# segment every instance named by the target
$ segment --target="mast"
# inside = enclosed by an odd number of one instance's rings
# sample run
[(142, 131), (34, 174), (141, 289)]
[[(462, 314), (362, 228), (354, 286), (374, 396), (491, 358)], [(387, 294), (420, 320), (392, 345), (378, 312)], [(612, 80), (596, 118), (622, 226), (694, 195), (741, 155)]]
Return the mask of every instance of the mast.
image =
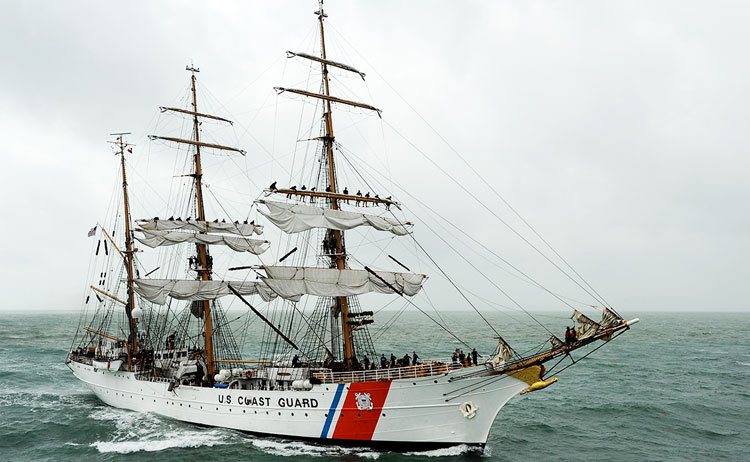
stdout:
[[(314, 13), (318, 15), (321, 40), (321, 63), (323, 79), (326, 110), (324, 116), (326, 133), (323, 141), (326, 151), (328, 163), (328, 184), (332, 193), (336, 193), (336, 186), (333, 150), (334, 135), (331, 110), (331, 97), (329, 89), (328, 63), (326, 55), (324, 28), (324, 20), (327, 16), (323, 9), (323, 0), (319, 0), (319, 10)], [(340, 311), (343, 341), (344, 345), (344, 361), (347, 369), (351, 368), (354, 361), (354, 356), (351, 327), (348, 323), (349, 311), (348, 300), (346, 296), (337, 297)], [(340, 271), (346, 268), (346, 256), (343, 238), (343, 232), (335, 229), (333, 233), (335, 243), (336, 253), (332, 258)], [(338, 198), (330, 197), (331, 209), (339, 210)]]
[[(207, 118), (233, 124), (230, 120), (220, 117), (199, 112), (197, 104), (196, 74), (200, 70), (192, 66), (186, 66), (186, 70), (191, 72), (192, 110), (187, 110), (169, 107), (160, 107), (162, 112), (176, 112), (192, 116), (193, 124), (193, 140), (153, 135), (148, 135), (151, 140), (161, 140), (194, 146), (194, 172), (189, 175), (194, 178), (195, 194), (195, 202), (197, 222), (207, 225), (194, 230), (199, 234), (204, 235), (216, 230), (216, 226), (208, 227), (206, 222), (202, 181), (201, 150), (203, 148), (237, 152), (244, 155), (245, 151), (232, 147), (210, 143), (200, 141), (199, 118)], [(192, 300), (194, 305), (202, 315), (204, 322), (204, 346), (206, 358), (206, 371), (209, 381), (213, 381), (215, 370), (211, 301), (213, 297)], [(210, 240), (196, 238), (189, 241), (195, 243), (197, 257), (190, 259), (190, 268), (197, 272), (197, 280), (207, 282), (212, 280), (212, 259), (209, 254), (207, 242), (215, 242)], [(239, 226), (236, 221), (232, 231), (239, 231)], [(251, 240), (245, 239), (245, 243), (252, 244)], [(144, 280), (138, 280), (140, 285)], [(145, 245), (154, 246), (147, 242)], [(260, 244), (259, 240), (254, 244)]]
[[(195, 171), (194, 175), (196, 195), (196, 207), (199, 220), (205, 221), (205, 217), (202, 187), (202, 173), (200, 153), (201, 144), (199, 137), (199, 126), (196, 87), (196, 79), (195, 74), (200, 69), (189, 66), (185, 69), (191, 72), (191, 88), (193, 100), (192, 104), (193, 108), (193, 119), (195, 147)], [(199, 302), (203, 304), (203, 309), (207, 374), (212, 381), (215, 372), (214, 365), (214, 359), (212, 335), (211, 300), (204, 300)], [(197, 269), (200, 279), (204, 281), (211, 280), (211, 267), (206, 244), (198, 243), (196, 246), (199, 267)]]
[(132, 372), (133, 360), (138, 351), (137, 338), (137, 328), (136, 321), (132, 316), (132, 312), (134, 308), (134, 291), (133, 248), (132, 241), (127, 183), (126, 169), (125, 164), (125, 148), (130, 145), (123, 140), (123, 136), (130, 133), (116, 133), (117, 137), (115, 142), (119, 149), (118, 154), (121, 160), (122, 180), (125, 222), (125, 250), (124, 255), (127, 268), (127, 300), (125, 304), (125, 310), (128, 321), (129, 331), (127, 346), (128, 362), (128, 370)]

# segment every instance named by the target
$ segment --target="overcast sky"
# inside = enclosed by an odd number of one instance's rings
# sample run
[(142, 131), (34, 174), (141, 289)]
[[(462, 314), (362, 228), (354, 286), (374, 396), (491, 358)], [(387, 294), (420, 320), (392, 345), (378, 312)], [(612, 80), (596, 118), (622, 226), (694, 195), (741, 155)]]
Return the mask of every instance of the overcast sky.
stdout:
[[(517, 226), (519, 222), (431, 129), (430, 125), (488, 180), (607, 300), (625, 314), (654, 310), (750, 311), (746, 293), (750, 278), (750, 129), (749, 2), (632, 1), (519, 1), (465, 2), (447, 1), (371, 2), (327, 0), (330, 59), (347, 62), (368, 74), (366, 85), (345, 78), (343, 94), (383, 108), (383, 120), (364, 115), (379, 136), (367, 147), (351, 135), (351, 149), (382, 150), (381, 163), (399, 185), (408, 185), (415, 195), (556, 291), (580, 300), (581, 292), (553, 281), (563, 278), (409, 145), (413, 144), (483, 199), (487, 207)], [(285, 180), (283, 162), (296, 138), (301, 100), (276, 95), (271, 87), (298, 85), (299, 66), (284, 57), (284, 50), (308, 51), (314, 42), (316, 1), (118, 2), (4, 1), (0, 24), (0, 155), (3, 161), (1, 197), (0, 310), (76, 309), (84, 296), (91, 243), (85, 232), (105, 215), (114, 183), (117, 161), (106, 142), (111, 132), (130, 131), (138, 153), (153, 149), (146, 137), (159, 119), (158, 106), (179, 103), (188, 85), (185, 65), (194, 62), (213, 108), (237, 120), (231, 142), (248, 151), (251, 187), (267, 186), (269, 178)], [(438, 260), (450, 268), (454, 258), (425, 228), (414, 228)], [(476, 254), (469, 257), (506, 288), (514, 285)], [(522, 302), (530, 309), (560, 308), (532, 294)], [(355, 131), (342, 121), (339, 142)], [(434, 302), (442, 309), (457, 308), (453, 301)], [(478, 295), (492, 299), (498, 294), (488, 289)], [(430, 289), (440, 299), (442, 287)], [(355, 120), (356, 112), (339, 120)]]

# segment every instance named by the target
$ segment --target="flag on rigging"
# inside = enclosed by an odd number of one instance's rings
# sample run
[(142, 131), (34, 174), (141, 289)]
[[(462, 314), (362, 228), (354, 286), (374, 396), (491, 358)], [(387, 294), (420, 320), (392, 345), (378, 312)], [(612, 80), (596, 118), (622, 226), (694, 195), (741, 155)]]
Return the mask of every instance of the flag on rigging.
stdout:
[(132, 148), (128, 148), (128, 152), (131, 153), (132, 153), (133, 149), (132, 151)]
[(88, 237), (91, 237), (95, 235), (96, 234), (96, 230), (98, 225), (95, 225), (94, 227), (90, 229), (88, 233)]

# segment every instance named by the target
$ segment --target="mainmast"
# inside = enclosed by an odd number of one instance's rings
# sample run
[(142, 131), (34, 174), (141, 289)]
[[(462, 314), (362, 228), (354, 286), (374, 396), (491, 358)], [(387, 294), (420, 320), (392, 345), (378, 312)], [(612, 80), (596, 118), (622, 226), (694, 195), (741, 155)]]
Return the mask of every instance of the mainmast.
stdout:
[(124, 253), (127, 270), (127, 301), (125, 305), (125, 309), (129, 327), (129, 333), (127, 345), (128, 361), (128, 369), (132, 370), (134, 356), (136, 355), (138, 349), (137, 340), (137, 321), (133, 318), (132, 314), (134, 307), (134, 275), (132, 235), (131, 232), (131, 219), (129, 209), (129, 203), (125, 162), (125, 148), (131, 145), (124, 141), (123, 136), (130, 133), (116, 133), (117, 137), (115, 143), (119, 149), (117, 153), (120, 157), (121, 161), (122, 179), (125, 225), (125, 251)]
[[(193, 118), (195, 149), (194, 162), (195, 160), (195, 171), (194, 176), (196, 196), (196, 204), (198, 220), (205, 221), (205, 216), (202, 189), (202, 173), (200, 151), (199, 125), (196, 88), (196, 79), (195, 74), (199, 69), (190, 66), (185, 69), (191, 72), (191, 88), (193, 100), (192, 104), (193, 108)], [(205, 335), (205, 345), (207, 372), (211, 381), (214, 375), (214, 362), (212, 332), (211, 303), (209, 299), (198, 302), (203, 304), (203, 312)], [(200, 279), (206, 281), (211, 280), (211, 265), (206, 244), (198, 243), (196, 246), (199, 267), (197, 269)]]
[[(333, 151), (334, 135), (331, 110), (331, 99), (325, 99), (326, 110), (324, 116), (326, 132), (323, 141), (327, 156), (328, 164), (328, 185), (332, 194), (337, 194)], [(344, 361), (347, 368), (351, 367), (355, 359), (353, 346), (351, 326), (349, 324), (349, 305), (347, 296), (337, 297), (340, 312), (344, 350)], [(324, 95), (330, 98), (328, 67), (325, 44), (324, 25), (324, 20), (327, 16), (323, 9), (323, 1), (320, 0), (317, 14), (319, 22), (321, 41), (321, 60)], [(331, 258), (339, 270), (345, 269), (346, 263), (346, 252), (343, 237), (343, 232), (339, 230), (333, 230), (336, 253)], [(340, 208), (336, 197), (330, 197), (331, 209), (337, 210)]]
[[(195, 74), (200, 70), (192, 66), (187, 66), (186, 70), (191, 72), (192, 110), (188, 110), (169, 107), (160, 107), (162, 112), (170, 111), (190, 115), (193, 121), (193, 140), (163, 136), (150, 135), (150, 139), (158, 139), (176, 143), (189, 145), (194, 147), (194, 171), (191, 175), (194, 179), (197, 222), (188, 221), (183, 223), (184, 229), (195, 231), (197, 235), (188, 241), (195, 243), (197, 258), (191, 258), (191, 266), (198, 274), (197, 280), (204, 282), (212, 281), (212, 259), (209, 254), (206, 242), (217, 243), (217, 241), (196, 237), (202, 235), (208, 235), (211, 231), (228, 232), (245, 236), (252, 233), (244, 229), (249, 226), (237, 223), (231, 224), (229, 228), (218, 225), (210, 225), (206, 222), (202, 184), (201, 148), (205, 148), (237, 152), (245, 155), (244, 151), (237, 148), (200, 141), (200, 123), (199, 118), (206, 118), (232, 124), (230, 120), (213, 115), (198, 112)], [(216, 292), (213, 296), (205, 295), (199, 298), (192, 298), (194, 305), (202, 315), (204, 322), (206, 369), (209, 380), (213, 380), (215, 369), (211, 301), (220, 294)], [(248, 245), (245, 250), (258, 254), (266, 250), (261, 246), (262, 242), (244, 238), (242, 243)], [(149, 243), (147, 239), (141, 241), (151, 246), (168, 245), (185, 241), (181, 235), (181, 240), (172, 242)], [(219, 286), (213, 288), (214, 292), (223, 290)], [(175, 224), (181, 221), (171, 219), (171, 223)], [(154, 229), (158, 229), (158, 225), (153, 222)], [(139, 284), (143, 284), (144, 280), (139, 280)], [(253, 224), (248, 227), (255, 229)], [(250, 287), (242, 289), (248, 291)]]

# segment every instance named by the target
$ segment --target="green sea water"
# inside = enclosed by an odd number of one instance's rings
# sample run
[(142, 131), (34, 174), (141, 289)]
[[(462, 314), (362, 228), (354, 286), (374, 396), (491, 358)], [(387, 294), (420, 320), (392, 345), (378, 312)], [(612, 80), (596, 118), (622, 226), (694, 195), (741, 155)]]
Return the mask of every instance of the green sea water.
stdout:
[[(197, 427), (146, 413), (138, 413), (107, 407), (76, 380), (63, 362), (78, 322), (78, 314), (38, 314), (4, 313), (0, 335), (0, 461), (159, 460), (347, 461), (458, 460), (560, 461), (601, 460), (646, 461), (681, 460), (750, 460), (750, 314), (639, 314), (642, 321), (625, 334), (558, 376), (560, 380), (548, 389), (515, 398), (499, 413), (484, 453), (461, 447), (403, 454), (362, 448), (342, 448), (270, 438), (263, 438), (223, 429)], [(381, 352), (399, 355), (416, 350), (423, 357), (446, 357), (457, 345), (420, 313), (405, 313), (375, 342)], [(454, 312), (441, 315), (460, 337), (484, 353), (491, 351), (494, 341), (474, 316)], [(528, 324), (500, 329), (506, 339), (520, 350), (545, 340), (544, 332)], [(541, 322), (562, 334), (567, 320), (564, 316), (540, 315)], [(488, 317), (494, 326), (508, 326), (508, 318), (499, 314)], [(247, 351), (255, 349), (250, 341)]]

